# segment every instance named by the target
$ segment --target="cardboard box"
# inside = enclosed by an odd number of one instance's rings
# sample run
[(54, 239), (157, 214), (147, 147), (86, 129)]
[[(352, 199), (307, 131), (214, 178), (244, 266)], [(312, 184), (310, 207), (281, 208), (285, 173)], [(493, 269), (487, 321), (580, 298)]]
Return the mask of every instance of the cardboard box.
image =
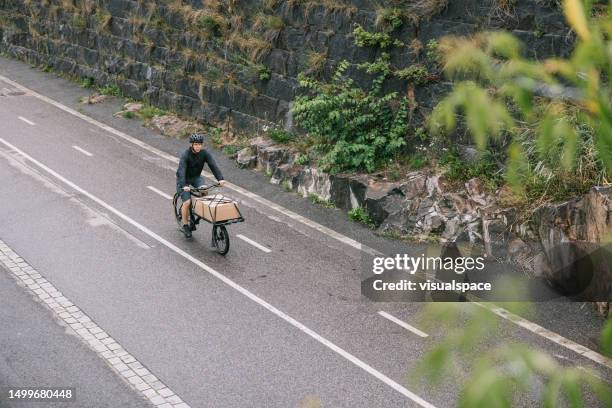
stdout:
[(237, 203), (230, 199), (220, 195), (209, 196), (196, 199), (194, 206), (194, 212), (199, 216), (211, 222), (220, 222), (240, 218), (241, 216), (237, 207)]

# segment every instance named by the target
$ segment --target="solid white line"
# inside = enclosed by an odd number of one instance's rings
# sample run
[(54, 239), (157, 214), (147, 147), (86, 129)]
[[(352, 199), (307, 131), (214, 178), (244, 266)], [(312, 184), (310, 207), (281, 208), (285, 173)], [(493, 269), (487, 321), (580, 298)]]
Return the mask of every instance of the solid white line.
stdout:
[[(382, 255), (380, 252), (333, 230), (306, 218), (264, 198), (226, 181), (225, 186), (253, 200), (286, 216), (312, 228), (345, 244), (374, 256)], [(41, 100), (108, 132), (125, 140), (141, 148), (167, 160), (174, 163), (178, 163), (179, 159), (122, 132), (89, 117), (54, 100), (38, 93), (10, 79), (0, 75), (0, 80), (5, 82), (19, 89), (36, 98)], [(612, 368), (612, 360), (588, 348), (588, 352), (578, 353), (609, 368)], [(532, 330), (535, 333), (565, 347), (575, 351), (574, 349), (554, 340), (557, 337), (563, 337), (551, 331), (554, 336), (546, 336)], [(502, 313), (497, 315), (512, 322), (517, 323)], [(204, 172), (207, 177), (212, 177), (211, 173)], [(506, 309), (499, 308), (501, 311)], [(532, 323), (524, 319), (527, 322)]]
[(317, 341), (392, 388), (423, 407), (430, 408), (435, 408), (434, 406), (409, 390), (348, 352), (341, 348), (267, 302), (191, 255), (121, 212), (96, 196), (83, 189), (13, 145), (1, 138), (0, 142), (7, 146), (62, 182), (100, 205), (168, 248), (201, 268), (242, 294), (311, 337)]
[[(289, 210), (258, 195), (226, 181), (224, 186), (241, 194), (265, 206), (283, 214), (288, 217), (297, 221), (358, 250), (363, 251), (374, 256), (382, 255), (380, 252), (344, 235)], [(1, 80), (23, 91), (32, 96), (56, 107), (91, 124), (104, 130), (150, 152), (177, 164), (179, 159), (120, 131), (87, 116), (48, 97), (40, 94), (10, 79), (0, 75)], [(209, 172), (202, 172), (208, 178), (214, 177)]]
[(532, 322), (512, 313), (505, 309), (497, 306), (479, 302), (471, 302), (477, 305), (484, 308), (501, 317), (512, 322), (521, 327), (529, 331), (547, 339), (559, 345), (606, 367), (612, 370), (612, 359), (605, 356), (575, 342)]
[(21, 116), (18, 116), (18, 119), (32, 126), (35, 126), (35, 123)]
[(76, 150), (92, 158), (93, 154), (75, 145), (71, 146)]
[(270, 253), (271, 251), (270, 249), (250, 239), (243, 235), (239, 234), (238, 233), (237, 237), (250, 244), (263, 251), (263, 252)]
[(406, 329), (423, 338), (428, 337), (428, 334), (408, 324), (384, 311), (379, 311), (378, 314)]
[(147, 188), (165, 198), (172, 201), (173, 197), (156, 188), (152, 186), (147, 186)]

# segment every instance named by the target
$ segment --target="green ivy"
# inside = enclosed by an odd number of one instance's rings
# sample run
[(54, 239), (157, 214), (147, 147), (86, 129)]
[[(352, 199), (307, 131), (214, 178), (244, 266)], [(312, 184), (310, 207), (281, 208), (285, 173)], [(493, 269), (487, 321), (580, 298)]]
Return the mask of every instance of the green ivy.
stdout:
[(429, 74), (428, 69), (421, 65), (411, 65), (403, 69), (395, 72), (395, 76), (401, 79), (403, 79), (415, 84), (416, 85), (422, 85), (428, 82), (429, 78)]
[(400, 47), (404, 45), (401, 41), (397, 39), (393, 39), (388, 33), (384, 32), (374, 32), (374, 33), (366, 31), (360, 24), (356, 24), (353, 34), (355, 40), (355, 44), (360, 47), (377, 46), (382, 48), (386, 48), (391, 46)]
[(384, 72), (374, 80), (370, 89), (365, 90), (355, 85), (353, 81), (344, 75), (349, 66), (348, 61), (341, 61), (330, 83), (324, 84), (300, 74), (300, 85), (307, 93), (297, 97), (293, 107), (293, 113), (297, 124), (307, 131), (310, 136), (315, 138), (314, 150), (322, 154), (321, 163), (324, 168), (333, 173), (349, 170), (363, 170), (371, 172), (395, 157), (406, 142), (404, 138), (408, 130), (408, 119), (409, 113), (407, 97), (399, 98), (397, 92), (382, 94), (382, 85), (386, 77)]

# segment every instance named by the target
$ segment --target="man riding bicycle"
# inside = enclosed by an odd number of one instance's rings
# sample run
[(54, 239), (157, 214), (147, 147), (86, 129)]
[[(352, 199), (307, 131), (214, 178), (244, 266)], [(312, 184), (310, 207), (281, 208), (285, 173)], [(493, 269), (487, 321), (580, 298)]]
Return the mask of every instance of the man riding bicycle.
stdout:
[(192, 235), (191, 231), (195, 230), (195, 225), (190, 225), (189, 214), (189, 210), (191, 203), (190, 185), (197, 188), (205, 185), (204, 178), (200, 175), (206, 163), (218, 181), (220, 186), (223, 186), (225, 182), (221, 172), (214, 160), (211, 154), (202, 148), (203, 142), (203, 136), (199, 134), (192, 134), (189, 139), (191, 146), (181, 155), (179, 165), (176, 173), (177, 181), (177, 193), (181, 193), (181, 199), (183, 203), (181, 207), (181, 215), (184, 235), (189, 239)]

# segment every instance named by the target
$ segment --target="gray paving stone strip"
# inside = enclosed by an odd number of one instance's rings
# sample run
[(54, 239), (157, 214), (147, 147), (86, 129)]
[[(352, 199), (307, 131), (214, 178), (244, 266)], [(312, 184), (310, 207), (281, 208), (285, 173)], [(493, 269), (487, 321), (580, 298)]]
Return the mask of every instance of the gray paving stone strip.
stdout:
[(140, 394), (154, 406), (166, 408), (191, 408), (186, 403), (156, 377), (81, 310), (68, 299), (38, 272), (17, 254), (4, 242), (0, 238), (0, 264), (4, 265), (11, 276), (35, 298), (37, 298), (52, 311), (56, 318), (61, 322), (106, 362), (116, 374), (136, 392)]

